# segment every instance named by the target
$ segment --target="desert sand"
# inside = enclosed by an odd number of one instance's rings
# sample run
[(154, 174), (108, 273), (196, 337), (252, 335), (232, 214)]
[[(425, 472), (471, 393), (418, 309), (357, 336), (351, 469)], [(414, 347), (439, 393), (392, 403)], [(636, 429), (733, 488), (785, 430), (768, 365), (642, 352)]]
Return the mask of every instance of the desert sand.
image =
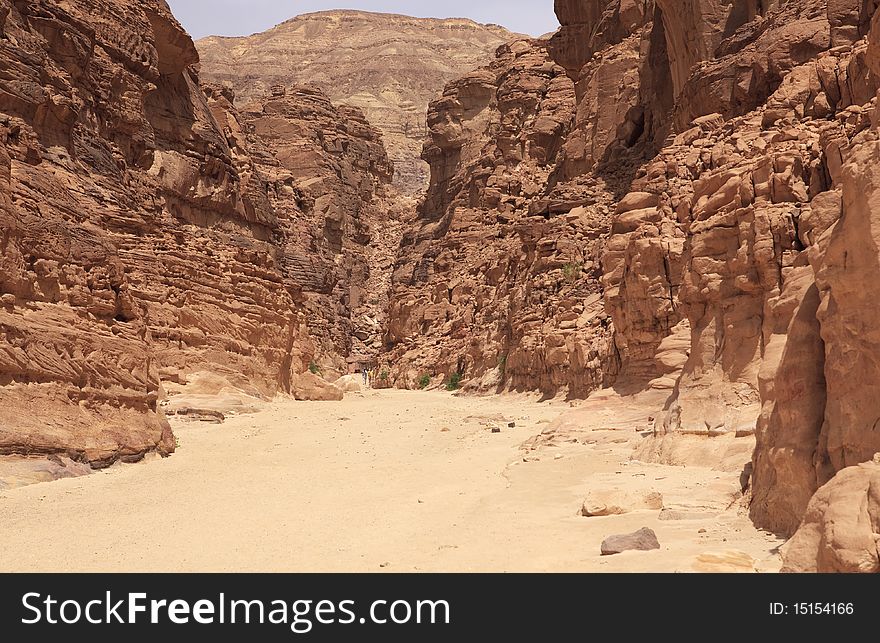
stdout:
[[(753, 527), (736, 498), (737, 474), (698, 467), (678, 467), (644, 463), (630, 459), (643, 436), (630, 428), (594, 431), (593, 437), (549, 440), (534, 437), (565, 425), (569, 403), (523, 396), (465, 397), (442, 392), (373, 391), (349, 394), (343, 402), (300, 402), (279, 398), (253, 414), (233, 416), (222, 425), (173, 419), (180, 446), (172, 457), (116, 466), (90, 475), (0, 491), (0, 571), (262, 571), (281, 572), (552, 571), (776, 571), (779, 567), (779, 540)], [(639, 493), (647, 489), (662, 493), (664, 509), (641, 509), (624, 515), (588, 518), (578, 515), (587, 493)], [(609, 535), (633, 532), (643, 527), (655, 530), (662, 549), (600, 557), (600, 542)], [(573, 412), (601, 417), (587, 408)]]

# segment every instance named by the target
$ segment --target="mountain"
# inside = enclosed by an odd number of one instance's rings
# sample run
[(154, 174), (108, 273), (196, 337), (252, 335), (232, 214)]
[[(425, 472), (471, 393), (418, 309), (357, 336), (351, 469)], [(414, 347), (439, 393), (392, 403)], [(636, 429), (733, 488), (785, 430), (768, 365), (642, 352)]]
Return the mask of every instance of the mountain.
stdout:
[(361, 108), (369, 121), (383, 132), (385, 143), (396, 169), (395, 184), (405, 193), (416, 194), (427, 186), (427, 165), (418, 158), (425, 137), (426, 107), (448, 82), (489, 61), (497, 47), (516, 36), (499, 26), (478, 24), (466, 19), (422, 19), (399, 15), (349, 11), (329, 11), (298, 16), (265, 32), (245, 37), (207, 37), (196, 42), (202, 65), (202, 76), (209, 81), (231, 83), (240, 105), (267, 94), (272, 86), (311, 83), (323, 89), (333, 101)]

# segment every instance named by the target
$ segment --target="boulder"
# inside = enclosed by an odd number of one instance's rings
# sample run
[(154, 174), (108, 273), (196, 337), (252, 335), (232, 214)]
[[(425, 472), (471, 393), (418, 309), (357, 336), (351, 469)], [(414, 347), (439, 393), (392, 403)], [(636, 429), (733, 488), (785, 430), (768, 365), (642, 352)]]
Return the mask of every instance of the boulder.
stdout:
[(334, 383), (336, 387), (340, 388), (344, 393), (351, 393), (362, 392), (363, 388), (363, 379), (361, 375), (347, 375), (342, 377), (341, 377)]
[(342, 389), (337, 386), (310, 372), (306, 372), (294, 377), (292, 382), (291, 391), (296, 400), (303, 401), (340, 401), (344, 399), (344, 393)]
[(660, 549), (660, 544), (654, 531), (648, 528), (643, 528), (636, 532), (628, 534), (611, 536), (605, 539), (601, 545), (601, 554), (604, 556), (618, 554), (627, 551), (647, 551)]
[(802, 524), (793, 537), (782, 548), (784, 572), (841, 573), (880, 573), (880, 456), (873, 462), (847, 468), (838, 473), (832, 480), (818, 490), (808, 505)]

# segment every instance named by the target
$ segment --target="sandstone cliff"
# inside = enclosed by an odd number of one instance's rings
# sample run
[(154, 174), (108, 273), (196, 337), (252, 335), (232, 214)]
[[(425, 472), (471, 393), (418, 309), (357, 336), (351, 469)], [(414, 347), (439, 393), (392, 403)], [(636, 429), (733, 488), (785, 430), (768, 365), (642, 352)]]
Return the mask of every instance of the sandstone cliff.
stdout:
[(873, 459), (877, 444), (877, 305), (876, 176), (877, 29), (866, 40), (877, 6), (873, 0), (771, 2), (557, 0), (561, 29), (548, 41), (519, 42), (500, 50), (495, 63), (452, 84), (431, 108), (425, 158), (431, 163), (432, 183), (415, 227), (406, 234), (395, 276), (388, 354), (399, 386), (415, 386), (421, 375), (461, 373), (474, 389), (532, 388), (578, 396), (604, 385), (625, 393), (652, 393), (656, 436), (645, 443), (638, 457), (684, 462), (687, 454), (676, 453), (681, 436), (736, 436), (746, 444), (757, 442), (752, 469), (752, 516), (758, 524), (788, 536), (798, 528), (814, 492), (842, 469)]
[(484, 390), (510, 388), (554, 393), (564, 386), (585, 393), (601, 384), (613, 372), (607, 318), (602, 307), (596, 244), (605, 234), (606, 220), (588, 217), (582, 205), (603, 199), (599, 190), (589, 198), (586, 187), (570, 199), (567, 195), (545, 198), (558, 154), (575, 108), (574, 86), (564, 69), (550, 59), (545, 42), (521, 40), (501, 48), (495, 63), (448, 86), (443, 98), (431, 104), (429, 115), (430, 140), (423, 153), (431, 168), (431, 185), (419, 212), (418, 224), (405, 236), (394, 277), (395, 286), (388, 335), (393, 378), (399, 386), (414, 386), (422, 376), (464, 374)]
[[(246, 144), (260, 173), (269, 182), (269, 200), (279, 220), (283, 240), (282, 272), (305, 296), (301, 311), (306, 320), (310, 338), (314, 345), (315, 364), (344, 373), (348, 370), (347, 362), (373, 362), (381, 347), (389, 290), (388, 277), (401, 233), (400, 228), (411, 204), (390, 187), (394, 168), (388, 157), (380, 134), (356, 107), (336, 106), (317, 88), (308, 86), (274, 87), (263, 100), (242, 107)], [(233, 108), (227, 92), (226, 111)]]
[[(370, 278), (372, 217), (386, 217), (386, 207), (365, 211), (393, 172), (378, 134), (355, 109), (334, 109), (327, 98), (313, 91), (297, 91), (288, 99), (276, 95), (242, 118), (232, 106), (233, 96), (223, 87), (200, 88), (195, 47), (161, 0), (133, 4), (109, 0), (80, 0), (62, 3), (36, 0), (28, 2), (0, 2), (0, 178), (0, 453), (63, 454), (97, 465), (174, 450), (174, 439), (158, 405), (164, 382), (185, 383), (194, 372), (208, 369), (234, 386), (257, 396), (287, 391), (307, 396), (318, 384), (302, 374), (314, 359), (343, 369), (353, 343), (340, 338), (359, 332), (351, 320), (363, 307), (361, 292)], [(286, 134), (283, 144), (272, 134)]]
[(203, 76), (211, 81), (230, 82), (242, 104), (267, 93), (272, 86), (313, 83), (323, 89), (335, 103), (343, 102), (361, 109), (371, 123), (381, 130), (396, 170), (395, 185), (406, 193), (417, 194), (427, 185), (427, 166), (419, 160), (419, 150), (424, 140), (426, 107), (448, 82), (489, 61), (495, 49), (515, 36), (498, 25), (483, 25), (461, 19), (424, 19), (356, 11), (328, 11), (299, 16), (263, 33), (238, 38), (208, 37), (196, 42), (201, 55)]

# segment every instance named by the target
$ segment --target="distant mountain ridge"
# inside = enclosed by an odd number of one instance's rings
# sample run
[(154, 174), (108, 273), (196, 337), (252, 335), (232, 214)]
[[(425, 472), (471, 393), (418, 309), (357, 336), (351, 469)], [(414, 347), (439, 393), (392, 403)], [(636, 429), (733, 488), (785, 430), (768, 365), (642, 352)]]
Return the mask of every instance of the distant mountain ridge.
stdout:
[(498, 25), (483, 25), (464, 18), (416, 18), (402, 15), (343, 10), (312, 13), (294, 17), (265, 32), (243, 37), (210, 36), (196, 42), (202, 60), (202, 75), (206, 80), (231, 83), (236, 93), (236, 102), (241, 105), (267, 94), (273, 86), (312, 83), (325, 90), (334, 102), (348, 104), (361, 108), (371, 122), (382, 131), (386, 146), (395, 165), (395, 185), (408, 194), (418, 193), (428, 185), (428, 165), (419, 159), (426, 134), (425, 125), (428, 103), (439, 95), (447, 83), (491, 60), (497, 47), (519, 36)]

